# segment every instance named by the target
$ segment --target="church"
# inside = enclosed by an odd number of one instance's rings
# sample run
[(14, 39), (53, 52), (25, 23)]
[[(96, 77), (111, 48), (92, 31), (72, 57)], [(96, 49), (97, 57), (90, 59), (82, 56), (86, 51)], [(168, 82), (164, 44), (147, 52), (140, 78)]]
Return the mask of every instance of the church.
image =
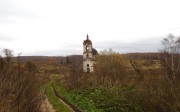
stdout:
[(94, 66), (95, 62), (94, 59), (95, 57), (94, 56), (98, 54), (97, 50), (93, 48), (91, 40), (89, 38), (88, 33), (87, 36), (86, 40), (84, 40), (83, 45), (83, 72), (88, 73), (90, 73), (94, 72)]

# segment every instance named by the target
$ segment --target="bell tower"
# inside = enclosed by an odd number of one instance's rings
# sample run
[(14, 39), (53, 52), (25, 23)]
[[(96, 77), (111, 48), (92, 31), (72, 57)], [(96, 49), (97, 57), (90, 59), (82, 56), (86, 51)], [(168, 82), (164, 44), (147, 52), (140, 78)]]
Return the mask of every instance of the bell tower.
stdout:
[(90, 73), (94, 71), (93, 65), (94, 63), (92, 59), (93, 59), (93, 52), (91, 51), (93, 51), (91, 39), (90, 41), (89, 37), (87, 33), (87, 37), (85, 41), (84, 39), (83, 46), (83, 71), (87, 73)]

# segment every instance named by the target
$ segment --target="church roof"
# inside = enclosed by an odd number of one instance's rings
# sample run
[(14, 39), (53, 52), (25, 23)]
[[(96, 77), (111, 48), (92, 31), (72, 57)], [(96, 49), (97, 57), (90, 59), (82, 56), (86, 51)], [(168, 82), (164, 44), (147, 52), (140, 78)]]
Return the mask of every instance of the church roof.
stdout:
[(94, 48), (92, 48), (92, 53), (93, 55), (97, 55), (98, 53), (96, 49)]
[(83, 45), (88, 44), (92, 44), (91, 40), (89, 40), (89, 37), (87, 33), (87, 38), (88, 39), (84, 40)]

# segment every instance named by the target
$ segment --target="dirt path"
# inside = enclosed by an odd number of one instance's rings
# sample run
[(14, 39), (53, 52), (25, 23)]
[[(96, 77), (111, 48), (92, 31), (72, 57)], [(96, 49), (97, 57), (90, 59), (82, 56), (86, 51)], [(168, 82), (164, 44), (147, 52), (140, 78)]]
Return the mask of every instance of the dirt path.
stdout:
[(42, 104), (41, 107), (41, 112), (55, 112), (53, 109), (52, 105), (50, 104), (46, 96), (45, 99)]
[(52, 85), (52, 90), (55, 96), (56, 97), (66, 106), (73, 112), (82, 112), (80, 110), (68, 101), (59, 95), (53, 86)]

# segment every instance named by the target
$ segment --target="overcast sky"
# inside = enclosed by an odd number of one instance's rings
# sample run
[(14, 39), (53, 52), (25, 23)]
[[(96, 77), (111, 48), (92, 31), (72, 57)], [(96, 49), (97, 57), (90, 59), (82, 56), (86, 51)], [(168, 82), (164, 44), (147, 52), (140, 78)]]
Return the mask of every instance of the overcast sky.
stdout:
[[(54, 55), (59, 56), (59, 55), (82, 54), (82, 46), (83, 42), (86, 38), (87, 32), (95, 48), (99, 50), (110, 48), (117, 52), (123, 53), (130, 52), (157, 52), (161, 45), (161, 41), (168, 33), (172, 33), (177, 36), (180, 35), (180, 0), (0, 0), (0, 51), (5, 48), (13, 50), (16, 56), (19, 51), (24, 55)], [(2, 55), (1, 51), (0, 55)]]

